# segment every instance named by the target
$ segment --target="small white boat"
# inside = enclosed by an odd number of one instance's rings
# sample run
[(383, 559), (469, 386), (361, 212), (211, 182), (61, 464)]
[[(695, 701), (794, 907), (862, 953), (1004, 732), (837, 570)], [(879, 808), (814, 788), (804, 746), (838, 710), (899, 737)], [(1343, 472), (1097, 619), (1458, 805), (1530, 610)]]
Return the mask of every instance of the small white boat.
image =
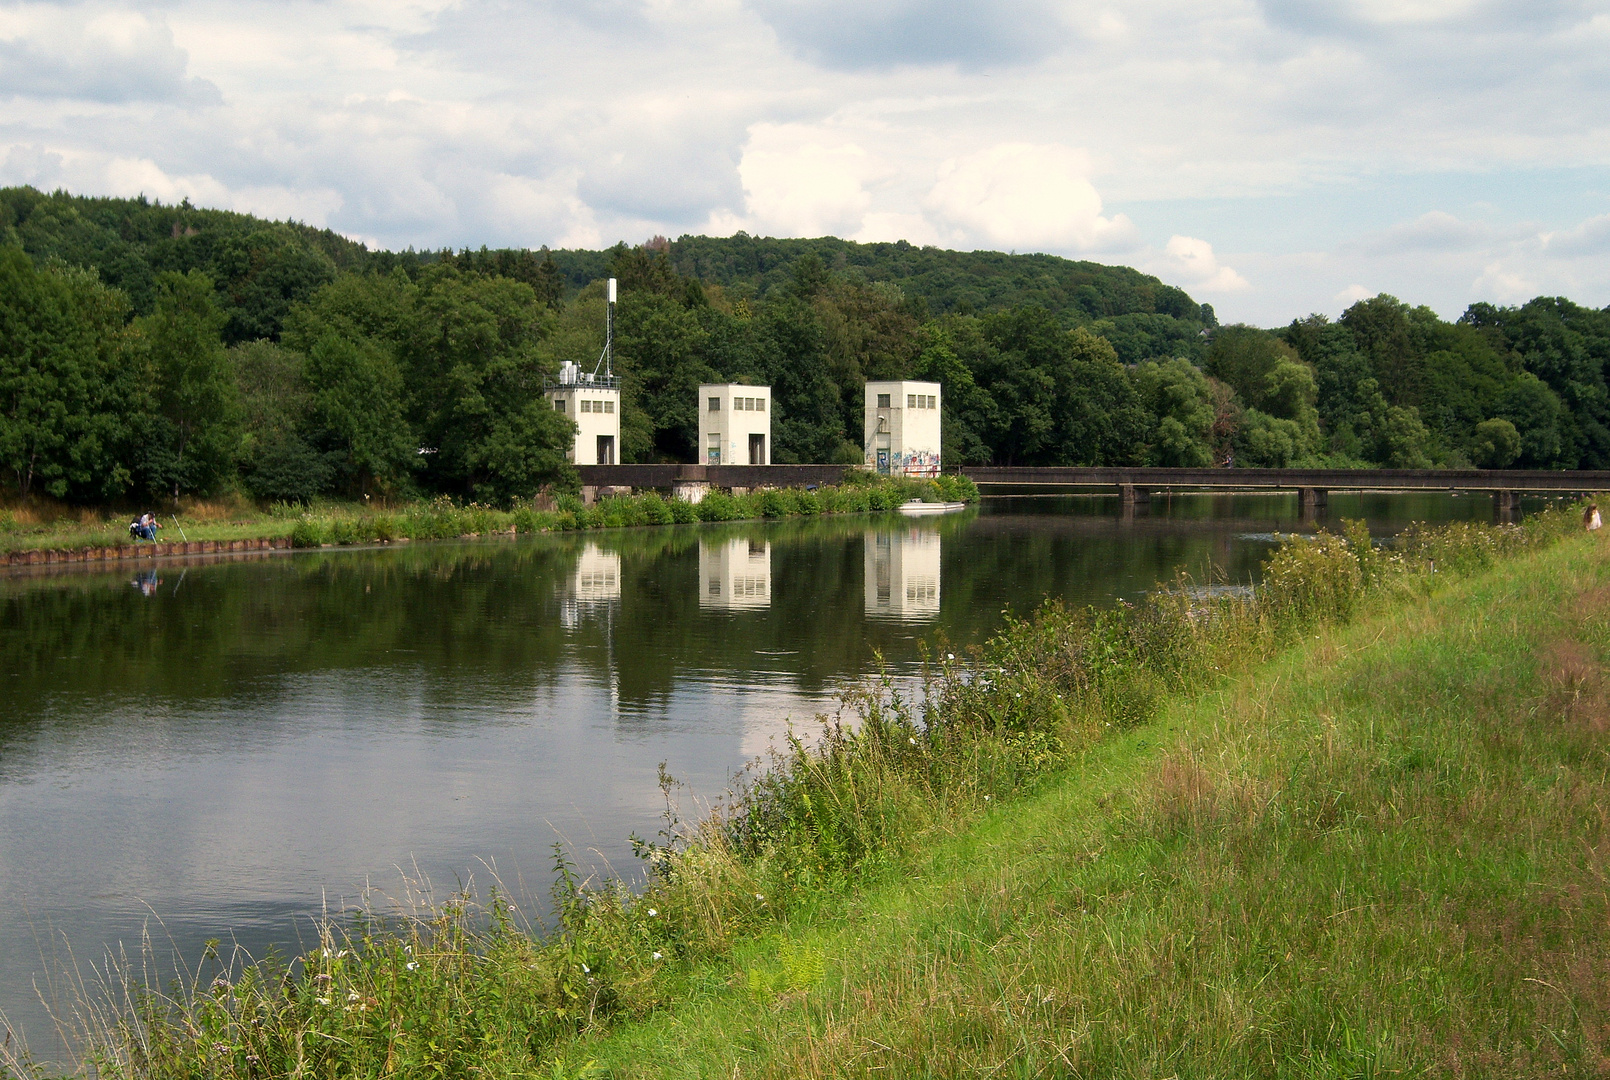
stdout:
[(960, 502), (934, 503), (927, 503), (916, 499), (905, 503), (897, 508), (900, 513), (912, 516), (917, 516), (941, 514), (963, 510), (967, 504)]

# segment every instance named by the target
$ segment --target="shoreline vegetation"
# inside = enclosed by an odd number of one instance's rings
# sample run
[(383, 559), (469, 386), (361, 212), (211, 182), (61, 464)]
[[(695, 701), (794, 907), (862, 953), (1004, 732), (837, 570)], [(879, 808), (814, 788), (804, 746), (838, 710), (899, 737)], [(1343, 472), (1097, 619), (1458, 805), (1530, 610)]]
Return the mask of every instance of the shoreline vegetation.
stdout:
[(869, 679), (812, 738), (798, 735), (695, 822), (680, 821), (669, 776), (665, 829), (638, 844), (647, 884), (584, 880), (561, 849), (547, 926), (496, 890), (398, 914), (367, 912), (321, 924), (320, 946), (297, 958), (212, 956), (178, 985), (153, 988), (128, 964), (107, 966), (64, 1025), (86, 1070), (97, 1077), (724, 1076), (974, 1075), (1005, 1064), (1022, 1076), (1338, 1076), (1593, 1073), (1606, 1061), (1603, 818), (1605, 733), (1610, 727), (1610, 573), (1596, 534), (1580, 535), (1579, 508), (1546, 510), (1520, 525), (1414, 527), (1382, 546), (1359, 523), (1280, 545), (1249, 598), (1177, 580), (1138, 605), (1075, 611), (1051, 601), (964, 657), (936, 642), (920, 688)]
[(1336, 319), (1298, 312), (1281, 328), (1220, 324), (1212, 307), (1141, 271), (1045, 255), (953, 251), (895, 243), (685, 236), (599, 250), (374, 251), (327, 231), (194, 206), (0, 186), (0, 497), (48, 496), (82, 508), (241, 494), (265, 502), (438, 496), (505, 507), (574, 481), (578, 429), (545, 392), (567, 361), (593, 371), (613, 325), (609, 371), (619, 378), (616, 459), (623, 463), (704, 461), (697, 386), (726, 383), (768, 386), (769, 462), (862, 465), (870, 452), (865, 389), (874, 380), (937, 382), (942, 459), (954, 465), (1598, 469), (1610, 466), (1610, 312), (1543, 295), (1515, 307), (1473, 303), (1455, 322), (1386, 294), (1354, 302)]
[[(811, 490), (787, 488), (755, 490), (739, 496), (712, 490), (698, 504), (654, 493), (608, 496), (589, 506), (570, 493), (520, 501), (504, 509), (445, 498), (383, 506), (330, 502), (308, 505), (276, 504), (264, 510), (252, 504), (193, 501), (166, 523), (160, 544), (226, 544), (237, 541), (275, 541), (301, 548), (659, 525), (891, 511), (907, 501), (975, 503), (979, 497), (976, 486), (964, 476), (945, 475), (934, 479), (891, 478), (849, 469), (842, 484)], [(105, 549), (97, 558), (119, 558), (118, 549), (134, 547), (136, 556), (153, 547), (150, 541), (135, 545), (128, 535), (128, 515), (106, 516), (105, 511), (67, 512), (64, 508), (35, 503), (0, 510), (0, 562), (20, 563), (45, 552), (74, 553)]]

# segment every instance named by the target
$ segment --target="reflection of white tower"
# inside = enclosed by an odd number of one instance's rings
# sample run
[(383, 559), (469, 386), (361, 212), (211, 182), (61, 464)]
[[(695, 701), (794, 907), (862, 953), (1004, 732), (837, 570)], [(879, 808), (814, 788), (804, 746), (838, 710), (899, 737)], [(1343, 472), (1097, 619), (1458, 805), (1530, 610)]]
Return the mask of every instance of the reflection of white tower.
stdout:
[(914, 528), (896, 532), (868, 532), (865, 536), (865, 611), (869, 616), (891, 618), (907, 621), (927, 621), (937, 617), (940, 609), (941, 538), (937, 531)]
[(570, 579), (560, 585), (559, 594), (561, 601), (561, 624), (567, 628), (575, 628), (589, 609), (604, 607), (621, 598), (621, 561), (619, 553), (602, 550), (596, 543), (588, 543), (579, 556), (576, 568)]
[(701, 541), (699, 564), (700, 608), (735, 610), (740, 609), (768, 608), (771, 601), (771, 555), (769, 542), (760, 540), (733, 539), (724, 541)]

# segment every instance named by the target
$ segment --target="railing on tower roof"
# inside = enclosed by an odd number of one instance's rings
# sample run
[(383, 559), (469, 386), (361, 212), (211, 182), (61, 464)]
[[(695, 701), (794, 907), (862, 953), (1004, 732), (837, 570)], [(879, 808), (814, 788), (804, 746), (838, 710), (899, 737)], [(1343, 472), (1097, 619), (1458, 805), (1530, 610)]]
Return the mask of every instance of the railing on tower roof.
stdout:
[(619, 377), (609, 373), (585, 372), (576, 364), (570, 361), (563, 361), (557, 378), (545, 380), (543, 387), (545, 393), (557, 390), (619, 389), (621, 381)]

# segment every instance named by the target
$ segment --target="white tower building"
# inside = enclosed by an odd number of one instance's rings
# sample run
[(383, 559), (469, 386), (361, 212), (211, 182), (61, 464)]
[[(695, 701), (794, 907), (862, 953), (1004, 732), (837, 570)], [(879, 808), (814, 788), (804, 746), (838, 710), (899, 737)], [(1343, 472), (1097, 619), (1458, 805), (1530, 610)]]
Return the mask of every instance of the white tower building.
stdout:
[(770, 428), (771, 392), (770, 386), (749, 386), (737, 384), (706, 384), (699, 387), (700, 434), (698, 448), (700, 463), (710, 465), (749, 464), (771, 464)]
[(563, 413), (577, 424), (575, 442), (568, 456), (573, 465), (617, 464), (620, 439), (620, 385), (612, 370), (613, 313), (617, 295), (617, 281), (611, 277), (607, 285), (606, 341), (603, 352), (591, 373), (585, 372), (575, 363), (566, 361), (561, 364), (558, 381), (545, 385), (544, 393), (554, 409)]
[(941, 462), (941, 387), (938, 383), (907, 381), (879, 381), (866, 383), (864, 465), (882, 474), (933, 477), (939, 475)]

